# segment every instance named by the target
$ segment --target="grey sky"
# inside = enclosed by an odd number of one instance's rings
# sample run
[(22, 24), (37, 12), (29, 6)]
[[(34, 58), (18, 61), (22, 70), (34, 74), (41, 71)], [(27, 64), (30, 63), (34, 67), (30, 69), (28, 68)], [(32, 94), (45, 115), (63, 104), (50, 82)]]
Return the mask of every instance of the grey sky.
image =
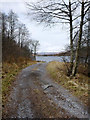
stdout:
[[(65, 28), (68, 28), (64, 25), (58, 24), (60, 25), (50, 28), (45, 28), (43, 24), (39, 25), (35, 22), (34, 21), (30, 21), (29, 17), (25, 14), (27, 14), (27, 10), (25, 4), (26, 3), (22, 0), (19, 0), (19, 3), (18, 0), (1, 0), (0, 3), (0, 10), (1, 10), (7, 13), (12, 9), (14, 12), (18, 14), (19, 18), (19, 20), (25, 24), (26, 24), (26, 25), (29, 30), (31, 34), (32, 39), (39, 40), (40, 44), (40, 46), (38, 52), (59, 52), (63, 51), (66, 44), (69, 44), (69, 36), (68, 34), (70, 33), (67, 33), (67, 29)], [(32, 1), (34, 0), (30, 0), (28, 1)]]

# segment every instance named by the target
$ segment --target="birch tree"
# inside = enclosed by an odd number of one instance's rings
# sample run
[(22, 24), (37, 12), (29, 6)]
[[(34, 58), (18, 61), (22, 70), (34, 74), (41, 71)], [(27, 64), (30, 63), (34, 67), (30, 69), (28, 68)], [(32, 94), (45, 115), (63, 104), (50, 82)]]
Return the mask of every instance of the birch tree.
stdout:
[(84, 25), (86, 21), (84, 21), (84, 18), (86, 14), (89, 10), (90, 8), (89, 9), (90, 2), (88, 2), (84, 0), (80, 1), (82, 2), (79, 1), (79, 2), (81, 5), (81, 16), (80, 14), (81, 19), (80, 22), (79, 35), (77, 46), (76, 52), (75, 61), (72, 72), (72, 76), (75, 76), (76, 75), (79, 62), (79, 52), (81, 45), (82, 35), (83, 29), (83, 25)]
[[(29, 14), (32, 18), (34, 20), (40, 23), (45, 23), (47, 25), (51, 25), (59, 23), (67, 23), (70, 27), (69, 26), (70, 32), (70, 44), (71, 56), (70, 61), (71, 65), (70, 63), (69, 75), (75, 76), (74, 75), (76, 74), (78, 66), (79, 60), (79, 52), (81, 44), (83, 28), (83, 26), (87, 21), (86, 19), (85, 21), (85, 16), (87, 13), (89, 9), (90, 3), (86, 0), (81, 0), (83, 1), (77, 0), (72, 0), (74, 1), (68, 0), (70, 1), (60, 0), (43, 0), (39, 1), (35, 3), (27, 3), (27, 4), (29, 11), (28, 16)], [(75, 63), (73, 62), (74, 58), (74, 51), (73, 40), (74, 42), (77, 38), (76, 50), (75, 61)], [(81, 8), (81, 13), (79, 13), (79, 12)]]
[(40, 23), (45, 23), (47, 25), (51, 25), (59, 23), (65, 23), (69, 25), (70, 27), (69, 26), (70, 30), (70, 45), (71, 53), (70, 64), (71, 62), (69, 73), (70, 74), (72, 73), (73, 63), (73, 58), (74, 54), (73, 51), (74, 53), (73, 48), (73, 42), (75, 38), (77, 33), (73, 34), (73, 23), (76, 19), (78, 17), (74, 17), (74, 14), (78, 6), (78, 5), (77, 1), (74, 0), (72, 3), (71, 0), (70, 0), (67, 2), (64, 1), (66, 0), (42, 0), (44, 1), (40, 1), (36, 3), (34, 3), (28, 4), (27, 2), (27, 5), (30, 11), (29, 11), (28, 15), (32, 16), (33, 20), (34, 20)]
[(39, 44), (40, 46), (39, 41), (35, 40), (32, 40), (32, 43), (31, 43), (33, 47), (34, 57), (36, 56), (37, 51)]
[(18, 16), (11, 10), (8, 14), (8, 35), (9, 33), (8, 37), (9, 35), (11, 39), (15, 39), (16, 36), (15, 31), (17, 28)]

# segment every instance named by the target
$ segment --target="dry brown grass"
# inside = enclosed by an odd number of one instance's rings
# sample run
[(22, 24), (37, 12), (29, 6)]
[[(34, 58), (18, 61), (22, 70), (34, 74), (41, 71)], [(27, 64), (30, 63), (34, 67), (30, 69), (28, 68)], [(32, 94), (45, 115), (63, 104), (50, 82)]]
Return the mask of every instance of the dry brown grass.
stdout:
[[(54, 62), (50, 62), (47, 66), (47, 70), (52, 78), (53, 78), (55, 82), (60, 83), (58, 84), (63, 85), (67, 90), (68, 88), (70, 92), (74, 95), (81, 99), (81, 101), (83, 101), (87, 106), (88, 102), (88, 83), (89, 77), (88, 77), (85, 75), (81, 73), (78, 73), (75, 77), (71, 78), (66, 75), (67, 73), (66, 65), (64, 63), (53, 61)], [(82, 66), (83, 70), (84, 69), (83, 67), (85, 66)], [(79, 69), (80, 71), (80, 68)]]
[(30, 65), (38, 63), (35, 61), (30, 61), (29, 59), (25, 61), (25, 59), (23, 58), (18, 59), (21, 60), (16, 63), (10, 63), (4, 62), (2, 66), (3, 66), (2, 69), (2, 98), (3, 104), (6, 102), (8, 94), (9, 94), (11, 86), (12, 86), (12, 84), (15, 80), (18, 73), (24, 68)]
[(86, 64), (80, 64), (78, 69), (78, 73), (84, 74), (84, 75), (88, 76), (88, 65)]

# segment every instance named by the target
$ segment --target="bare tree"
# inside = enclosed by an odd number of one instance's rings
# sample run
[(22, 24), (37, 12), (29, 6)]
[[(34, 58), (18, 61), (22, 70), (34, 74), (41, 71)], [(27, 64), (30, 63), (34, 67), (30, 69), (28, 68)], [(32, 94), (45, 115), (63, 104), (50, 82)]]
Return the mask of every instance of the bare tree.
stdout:
[(23, 24), (19, 23), (18, 28), (18, 43), (20, 47), (22, 47), (30, 43), (28, 43), (28, 42), (30, 38), (30, 34), (28, 30), (25, 25), (26, 24)]
[[(90, 26), (89, 28), (90, 24), (89, 26), (90, 22), (89, 20), (88, 24), (85, 25), (83, 29), (83, 32), (81, 44), (80, 52), (83, 57), (82, 56), (83, 60), (83, 63), (84, 61), (85, 65), (88, 63), (89, 53), (90, 49), (89, 51), (90, 47), (89, 49), (90, 45), (89, 47), (90, 43), (89, 44), (90, 39), (89, 36)], [(83, 51), (83, 56), (82, 54)], [(80, 60), (79, 59), (79, 61), (80, 61)]]
[[(70, 43), (71, 57), (70, 61), (71, 65), (70, 66), (69, 73), (75, 75), (75, 74), (77, 70), (74, 69), (77, 69), (78, 65), (78, 61), (79, 51), (81, 43), (82, 35), (82, 30), (83, 24), (85, 24), (87, 20), (85, 21), (84, 22), (84, 18), (86, 14), (89, 9), (89, 2), (88, 4), (87, 0), (85, 1), (73, 0), (71, 3), (71, 0), (67, 1), (67, 2), (64, 0), (44, 0), (34, 3), (29, 4), (27, 3), (28, 8), (30, 9), (29, 13), (30, 17), (31, 15), (33, 19), (34, 20), (40, 23), (44, 23), (48, 25), (54, 24), (57, 23), (68, 23), (68, 24), (70, 27)], [(73, 41), (76, 40), (77, 36), (78, 35), (79, 35), (79, 39), (76, 41), (78, 41), (77, 44), (76, 57), (74, 66), (73, 67), (74, 51)], [(81, 9), (81, 8), (82, 5), (82, 11), (80, 15), (78, 11)], [(85, 6), (83, 8), (83, 2)], [(81, 23), (80, 20), (80, 16), (81, 18)], [(73, 73), (72, 71), (73, 69)]]
[[(83, 0), (82, 1), (82, 2), (79, 1), (81, 5), (81, 16), (80, 14), (81, 18), (79, 32), (79, 36), (77, 46), (76, 52), (75, 61), (72, 72), (72, 76), (75, 76), (77, 72), (78, 65), (79, 61), (79, 52), (81, 45), (82, 35), (84, 22), (84, 18), (86, 14), (89, 9), (89, 3), (87, 1)], [(87, 6), (86, 8), (84, 7)]]
[[(2, 62), (2, 13), (0, 11), (0, 65)], [(1, 69), (1, 68), (0, 67), (0, 69)]]
[(17, 28), (17, 26), (18, 16), (11, 10), (8, 15), (8, 33), (11, 38), (11, 39), (15, 39), (16, 36), (15, 31)]
[(2, 22), (2, 27), (1, 25), (2, 33), (2, 40), (4, 40), (6, 35), (7, 29), (7, 15), (4, 13), (2, 13), (2, 18), (1, 16)]
[(39, 44), (40, 46), (39, 41), (35, 40), (32, 40), (32, 44), (31, 42), (33, 48), (34, 56), (35, 58), (37, 51)]
[(73, 65), (73, 58), (74, 54), (73, 47), (73, 41), (76, 35), (77, 34), (73, 34), (73, 22), (78, 18), (77, 16), (75, 17), (73, 16), (78, 6), (78, 3), (74, 0), (72, 3), (71, 0), (68, 1), (70, 2), (65, 2), (65, 0), (45, 0), (35, 3), (27, 4), (29, 9), (30, 9), (29, 15), (32, 15), (32, 18), (38, 22), (42, 23), (42, 22), (48, 25), (60, 23), (66, 23), (70, 25), (70, 43), (71, 55), (70, 64), (71, 62), (69, 73), (73, 72), (72, 71)]
[[(2, 23), (0, 30), (0, 35), (2, 35), (2, 44), (0, 39), (0, 43), (1, 43), (0, 45), (2, 45), (2, 53), (3, 51), (2, 57), (3, 61), (5, 61), (9, 62), (16, 61), (14, 62), (18, 61), (18, 58), (21, 57), (30, 58), (31, 56), (30, 49), (28, 44), (30, 39), (30, 34), (28, 30), (25, 25), (19, 22), (17, 16), (14, 12), (10, 11), (9, 14), (6, 15), (5, 13), (0, 13), (2, 14), (2, 18), (0, 15), (1, 19), (0, 17), (0, 23)], [(19, 42), (19, 46), (18, 44)]]

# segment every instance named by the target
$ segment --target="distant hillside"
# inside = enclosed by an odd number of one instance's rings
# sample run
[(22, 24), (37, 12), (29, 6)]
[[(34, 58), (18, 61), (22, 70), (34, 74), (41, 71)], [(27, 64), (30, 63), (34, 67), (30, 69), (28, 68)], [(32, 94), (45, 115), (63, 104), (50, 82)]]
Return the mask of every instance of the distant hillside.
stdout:
[[(41, 52), (41, 53), (37, 53), (38, 56), (70, 56), (70, 51), (67, 51), (67, 52)], [(80, 57), (85, 57), (87, 55), (87, 48), (86, 47), (84, 47), (80, 49)], [(75, 50), (74, 53), (75, 53)], [(90, 49), (90, 48), (89, 48)], [(90, 50), (89, 50), (90, 51)]]
[(37, 53), (38, 56), (70, 56), (70, 51), (66, 52), (45, 52)]
[(61, 52), (55, 55), (56, 56), (70, 56), (70, 51), (66, 51), (68, 52)]

